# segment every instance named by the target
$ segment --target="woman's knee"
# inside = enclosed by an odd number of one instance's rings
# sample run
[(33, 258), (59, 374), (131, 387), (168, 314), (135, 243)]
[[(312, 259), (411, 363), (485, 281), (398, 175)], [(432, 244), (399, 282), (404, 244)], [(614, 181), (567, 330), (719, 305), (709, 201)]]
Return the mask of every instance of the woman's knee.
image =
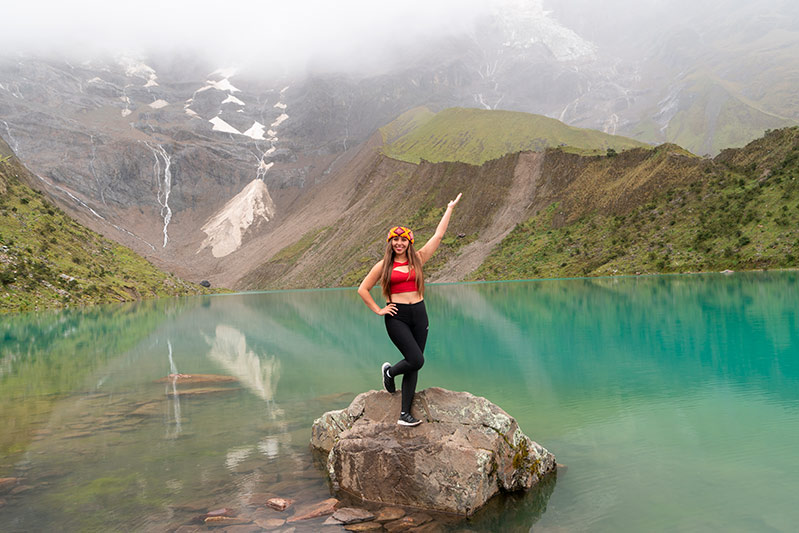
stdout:
[(413, 370), (418, 370), (422, 368), (425, 362), (424, 357), (422, 354), (418, 354), (413, 357), (413, 358), (408, 360), (408, 361), (413, 368)]

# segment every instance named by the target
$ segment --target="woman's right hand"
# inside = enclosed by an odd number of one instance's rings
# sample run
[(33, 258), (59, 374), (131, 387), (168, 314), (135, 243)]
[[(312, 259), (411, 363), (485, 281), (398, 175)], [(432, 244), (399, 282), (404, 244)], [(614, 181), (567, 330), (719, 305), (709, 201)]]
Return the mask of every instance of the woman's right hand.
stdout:
[(392, 316), (396, 314), (397, 312), (396, 304), (392, 303), (389, 303), (384, 307), (377, 312), (378, 315), (382, 316), (387, 315), (387, 314)]

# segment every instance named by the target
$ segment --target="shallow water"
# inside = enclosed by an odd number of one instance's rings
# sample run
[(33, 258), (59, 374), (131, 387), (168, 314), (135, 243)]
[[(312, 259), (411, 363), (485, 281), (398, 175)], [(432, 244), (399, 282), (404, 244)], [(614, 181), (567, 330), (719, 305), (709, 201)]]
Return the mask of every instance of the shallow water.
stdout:
[[(439, 386), (487, 397), (513, 415), (527, 434), (554, 453), (567, 468), (540, 490), (495, 500), (472, 520), (442, 526), (451, 531), (794, 531), (799, 517), (794, 495), (799, 492), (799, 327), (797, 273), (747, 274), (566, 280), (429, 286), (426, 298), (431, 326), (419, 388)], [(3, 317), (0, 327), (0, 478), (19, 478), (0, 492), (0, 528), (4, 531), (162, 531), (186, 524), (209, 510), (225, 507), (254, 514), (253, 494), (271, 493), (296, 500), (295, 507), (331, 497), (324, 473), (308, 449), (311, 422), (325, 411), (345, 407), (358, 392), (380, 387), (377, 370), (382, 362), (399, 358), (379, 319), (362, 305), (354, 290), (319, 290), (231, 295), (155, 301), (56, 313)], [(233, 376), (234, 382), (179, 385), (161, 379), (175, 373)], [(323, 518), (297, 524), (299, 531), (320, 529)]]

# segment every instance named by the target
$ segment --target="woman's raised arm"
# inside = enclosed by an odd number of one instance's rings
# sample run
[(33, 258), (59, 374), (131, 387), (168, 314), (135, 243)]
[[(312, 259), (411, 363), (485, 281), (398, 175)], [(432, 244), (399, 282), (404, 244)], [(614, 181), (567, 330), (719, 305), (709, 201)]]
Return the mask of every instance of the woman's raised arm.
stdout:
[(438, 225), (434, 234), (418, 252), (422, 265), (430, 259), (437, 249), (447, 229), (452, 212), (463, 194), (459, 193), (455, 199), (449, 202), (442, 218)]

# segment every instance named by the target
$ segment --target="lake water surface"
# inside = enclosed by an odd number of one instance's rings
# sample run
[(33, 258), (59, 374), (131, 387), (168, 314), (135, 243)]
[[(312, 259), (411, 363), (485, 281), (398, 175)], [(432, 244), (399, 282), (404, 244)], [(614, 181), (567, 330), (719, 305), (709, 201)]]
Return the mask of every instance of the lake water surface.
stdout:
[[(443, 522), (444, 531), (795, 531), (799, 520), (799, 276), (796, 272), (563, 280), (428, 286), (426, 297), (431, 330), (418, 389), (436, 386), (485, 396), (515, 417), (526, 434), (554, 453), (564, 468), (544, 487), (521, 496), (497, 499), (469, 522)], [(381, 320), (365, 308), (353, 289), (259, 293), (151, 301), (135, 304), (0, 318), (0, 478), (17, 478), (0, 486), (0, 531), (167, 531), (186, 525), (210, 510), (226, 507), (247, 516), (284, 517), (291, 513), (259, 509), (258, 494), (269, 493), (296, 500), (295, 508), (331, 497), (324, 471), (309, 450), (310, 425), (322, 412), (347, 406), (357, 393), (380, 387), (378, 369), (384, 360), (395, 362), (400, 356), (387, 337)], [(176, 387), (166, 376), (177, 373), (233, 376), (236, 381)], [(300, 531), (343, 531), (317, 520), (285, 525)]]

